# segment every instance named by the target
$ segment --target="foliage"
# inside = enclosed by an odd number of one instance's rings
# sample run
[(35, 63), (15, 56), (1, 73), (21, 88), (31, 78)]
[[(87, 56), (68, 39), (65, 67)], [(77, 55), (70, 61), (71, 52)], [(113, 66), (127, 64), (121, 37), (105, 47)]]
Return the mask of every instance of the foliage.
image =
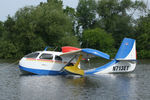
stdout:
[[(4, 58), (20, 57), (28, 53), (38, 50), (43, 50), (45, 46), (51, 46), (58, 47), (62, 46), (67, 45), (77, 46), (78, 44), (77, 40), (75, 36), (73, 36), (72, 25), (72, 21), (70, 17), (65, 13), (62, 7), (62, 2), (59, 0), (50, 0), (46, 3), (42, 3), (39, 5), (35, 7), (31, 6), (22, 8), (18, 11), (16, 12), (15, 16), (12, 17), (8, 16), (8, 18), (4, 23), (4, 29), (6, 30), (2, 35), (0, 49), (1, 55), (0, 53), (0, 58)], [(6, 50), (9, 46), (8, 53), (7, 50)], [(18, 55), (13, 55), (15, 54), (20, 54)], [(6, 54), (7, 52), (8, 56)]]
[(134, 29), (133, 22), (134, 18), (132, 16), (136, 10), (142, 11), (140, 10), (145, 10), (145, 4), (141, 1), (124, 0), (100, 0), (98, 3), (97, 12), (100, 18), (101, 18), (99, 22), (100, 22), (99, 26), (107, 31), (107, 32), (112, 33), (114, 38), (116, 42), (116, 47), (118, 48), (119, 44), (120, 46), (119, 41), (120, 41), (125, 37), (132, 37), (133, 35)]
[[(111, 33), (115, 42), (114, 44), (115, 44), (113, 48), (118, 49), (123, 38), (126, 37), (131, 38), (135, 38), (137, 39), (137, 44), (139, 40), (142, 45), (143, 45), (141, 50), (144, 50), (145, 46), (149, 49), (147, 45), (145, 45), (146, 43), (149, 45), (149, 39), (146, 38), (148, 34), (147, 33), (145, 34), (135, 36), (136, 31), (135, 28), (136, 25), (134, 16), (135, 12), (140, 12), (144, 13), (146, 10), (146, 6), (143, 1), (121, 0), (92, 0), (94, 1), (88, 0), (79, 0), (79, 3), (77, 9), (77, 14), (76, 16), (78, 20), (78, 27), (80, 27), (79, 30), (81, 30), (81, 26), (82, 27), (82, 31), (80, 31), (79, 32), (81, 37), (83, 44), (82, 46), (85, 47), (90, 46), (88, 47), (96, 48), (94, 47), (99, 47), (98, 40), (100, 41), (97, 36), (97, 34), (94, 36), (96, 37), (92, 36), (92, 33), (89, 32), (90, 35), (85, 37), (85, 32), (87, 32), (87, 29), (91, 29), (100, 28), (105, 30), (107, 34), (110, 34)], [(91, 36), (90, 41), (91, 42), (87, 42), (90, 36)], [(109, 49), (106, 50), (110, 51)], [(137, 37), (139, 37), (140, 38), (136, 38)], [(101, 49), (103, 49), (102, 46)], [(143, 41), (146, 40), (145, 42)], [(138, 48), (140, 47), (139, 45)], [(83, 35), (83, 39), (82, 37)]]
[[(142, 1), (123, 0), (85, 0), (79, 0), (79, 3), (77, 7), (77, 14), (76, 16), (78, 20), (78, 24), (77, 26), (79, 31), (77, 32), (81, 33), (80, 32), (82, 26), (83, 31), (85, 29), (92, 28), (96, 28), (98, 27), (103, 29), (109, 33), (112, 33), (114, 38), (116, 42), (115, 47), (118, 48), (120, 44), (118, 43), (125, 37), (132, 37), (134, 32), (134, 28), (133, 24), (134, 19), (133, 14), (134, 16), (135, 11), (145, 11), (146, 6), (145, 5)], [(79, 34), (80, 36), (81, 38), (82, 36), (82, 34)]]
[(0, 21), (0, 37), (1, 37), (4, 30), (3, 22)]
[(9, 41), (2, 41), (4, 42), (0, 42), (0, 53), (1, 51), (0, 56), (0, 57), (4, 59), (8, 58), (6, 59), (10, 58), (14, 58), (14, 60), (17, 54), (16, 53), (18, 50), (17, 46), (16, 48), (14, 44)]
[(64, 37), (58, 42), (61, 48), (61, 46), (66, 46), (70, 45), (71, 46), (80, 47), (79, 43), (77, 39), (77, 37), (73, 36), (66, 36)]
[[(105, 51), (105, 52), (109, 50), (110, 52), (112, 49), (113, 47), (114, 49), (114, 40), (111, 34), (108, 34), (105, 30), (98, 28), (94, 28), (96, 29), (89, 29), (84, 31), (83, 34), (83, 40), (82, 38), (83, 42), (82, 40), (83, 44), (82, 42), (82, 47), (86, 47), (95, 49)], [(111, 50), (110, 49), (111, 47)]]
[(75, 9), (67, 6), (64, 10), (64, 13), (68, 15), (72, 20), (72, 30), (74, 35), (78, 34), (77, 33), (77, 31), (75, 27), (77, 22), (76, 18), (76, 14)]
[(138, 58), (141, 59), (149, 59), (150, 57), (150, 51), (148, 50), (140, 50), (142, 51), (138, 51), (137, 54)]
[(95, 0), (80, 0), (78, 5), (77, 8), (77, 13), (76, 14), (78, 22), (78, 27), (81, 26), (82, 26), (83, 29), (87, 29), (91, 27), (93, 24), (96, 17), (96, 12), (95, 14), (96, 8), (96, 4)]
[(76, 9), (69, 7), (63, 8), (62, 0), (48, 0), (44, 3), (41, 2), (38, 6), (30, 6), (22, 8), (16, 12), (15, 16), (11, 17), (9, 15), (5, 22), (0, 22), (0, 58), (18, 58), (28, 53), (39, 50), (43, 50), (46, 46), (57, 47), (66, 46), (68, 45), (73, 46), (80, 47), (80, 45), (85, 48), (90, 48), (97, 49), (109, 53), (116, 52), (118, 49), (122, 40), (124, 37), (135, 38), (137, 41), (137, 53), (140, 58), (150, 58), (150, 17), (150, 13), (137, 19), (134, 17), (136, 12), (140, 13), (140, 12), (144, 13), (149, 10), (145, 8), (147, 7), (142, 1), (134, 0), (136, 1), (130, 0), (80, 0)]
[(64, 13), (65, 13), (71, 17), (71, 18), (75, 19), (76, 17), (75, 9), (68, 6), (64, 9)]
[(136, 32), (135, 37), (137, 41), (137, 42), (138, 46), (137, 44), (137, 49), (140, 55), (139, 54), (140, 58), (146, 57), (144, 58), (150, 58), (150, 14), (149, 14), (145, 17), (141, 17), (138, 21), (138, 23), (136, 27)]

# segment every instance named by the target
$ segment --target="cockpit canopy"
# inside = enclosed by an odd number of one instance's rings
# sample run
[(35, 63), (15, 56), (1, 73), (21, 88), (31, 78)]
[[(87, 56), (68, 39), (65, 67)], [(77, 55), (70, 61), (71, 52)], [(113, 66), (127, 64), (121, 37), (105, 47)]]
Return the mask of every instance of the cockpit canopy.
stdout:
[(54, 60), (62, 61), (63, 60), (62, 57), (58, 56), (60, 55), (55, 55), (54, 53), (44, 52), (34, 52), (29, 54), (23, 57), (26, 58), (30, 58), (41, 59)]

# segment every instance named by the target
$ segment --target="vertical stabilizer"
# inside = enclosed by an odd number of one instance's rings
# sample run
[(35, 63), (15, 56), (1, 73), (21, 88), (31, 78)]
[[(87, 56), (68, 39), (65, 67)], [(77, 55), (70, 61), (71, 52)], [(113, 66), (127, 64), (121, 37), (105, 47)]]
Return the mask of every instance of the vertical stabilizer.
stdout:
[(124, 39), (116, 55), (115, 59), (118, 60), (136, 60), (136, 41), (133, 39), (128, 38), (124, 38)]

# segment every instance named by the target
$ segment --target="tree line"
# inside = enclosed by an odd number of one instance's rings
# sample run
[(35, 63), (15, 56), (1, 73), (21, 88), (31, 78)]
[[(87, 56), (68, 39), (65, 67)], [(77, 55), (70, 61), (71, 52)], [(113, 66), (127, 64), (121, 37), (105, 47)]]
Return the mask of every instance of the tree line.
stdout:
[[(44, 4), (42, 1), (39, 5), (35, 6), (30, 6), (24, 7), (20, 9), (16, 12), (14, 16), (8, 16), (5, 22), (0, 21), (0, 58), (3, 59), (14, 58), (16, 59), (21, 57), (28, 53), (33, 52), (39, 50), (44, 50), (45, 46), (57, 47), (60, 51), (60, 47), (70, 45), (68, 46), (72, 46), (84, 48), (91, 48), (106, 52), (114, 56), (118, 49), (120, 45), (123, 38), (126, 37), (136, 39), (137, 43), (137, 54), (139, 58), (150, 58), (150, 14), (149, 10), (146, 6), (143, 1), (121, 0), (80, 0), (76, 9), (69, 7), (64, 8), (61, 0), (48, 0)], [(135, 16), (136, 12), (140, 13), (140, 16), (136, 15)], [(135, 18), (138, 16), (140, 18)]]

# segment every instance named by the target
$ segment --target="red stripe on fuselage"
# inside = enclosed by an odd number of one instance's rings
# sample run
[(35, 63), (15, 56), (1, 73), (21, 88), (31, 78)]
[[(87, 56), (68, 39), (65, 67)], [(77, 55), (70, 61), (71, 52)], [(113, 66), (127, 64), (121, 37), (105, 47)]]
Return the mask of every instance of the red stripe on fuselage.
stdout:
[[(62, 61), (52, 60), (44, 59), (40, 59), (30, 58), (26, 58), (26, 60), (31, 61), (46, 62), (54, 63), (52, 62), (59, 63), (63, 63)], [(67, 62), (63, 62), (65, 63)]]

